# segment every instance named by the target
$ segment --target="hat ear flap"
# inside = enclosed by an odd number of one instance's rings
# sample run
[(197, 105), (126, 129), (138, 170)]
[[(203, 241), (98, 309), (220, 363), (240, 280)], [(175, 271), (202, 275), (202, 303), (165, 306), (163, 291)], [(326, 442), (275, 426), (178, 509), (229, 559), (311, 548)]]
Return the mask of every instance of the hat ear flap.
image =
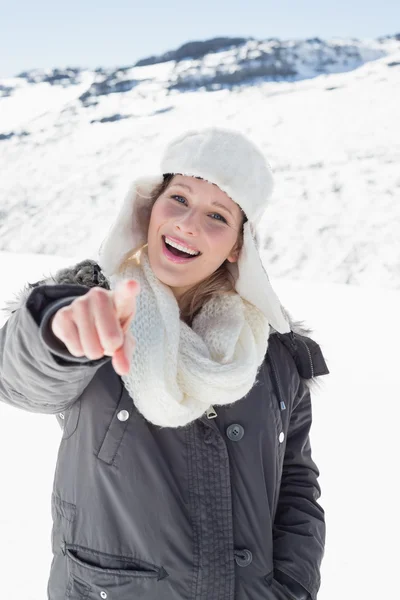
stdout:
[(235, 289), (243, 298), (258, 308), (264, 315), (275, 330), (281, 333), (286, 333), (290, 331), (290, 327), (282, 310), (281, 304), (270, 283), (268, 275), (263, 265), (260, 254), (259, 248), (254, 235), (255, 229), (255, 224), (250, 222), (246, 222), (243, 227), (243, 243), (237, 263), (229, 263), (228, 268), (234, 277), (236, 282)]
[(163, 181), (163, 177), (161, 175), (154, 177), (138, 178), (131, 186), (125, 197), (117, 218), (102, 243), (98, 252), (97, 261), (106, 276), (111, 277), (117, 270), (123, 259), (128, 252), (141, 246), (147, 242), (147, 237), (153, 203), (154, 191)]

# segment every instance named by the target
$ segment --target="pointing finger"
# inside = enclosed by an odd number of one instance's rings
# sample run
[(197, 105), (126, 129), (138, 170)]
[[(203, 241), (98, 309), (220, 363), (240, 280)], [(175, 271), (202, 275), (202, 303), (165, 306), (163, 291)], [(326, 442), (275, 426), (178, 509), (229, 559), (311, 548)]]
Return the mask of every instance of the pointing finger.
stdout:
[(130, 321), (135, 314), (136, 306), (136, 298), (140, 291), (140, 284), (136, 281), (132, 279), (129, 279), (118, 282), (114, 292), (114, 302), (119, 320), (125, 325)]

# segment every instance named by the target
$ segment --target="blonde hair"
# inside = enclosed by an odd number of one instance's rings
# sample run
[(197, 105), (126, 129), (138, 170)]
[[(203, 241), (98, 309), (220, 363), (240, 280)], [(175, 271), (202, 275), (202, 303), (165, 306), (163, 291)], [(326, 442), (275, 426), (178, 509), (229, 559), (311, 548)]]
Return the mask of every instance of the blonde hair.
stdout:
[[(231, 294), (235, 293), (235, 280), (228, 268), (228, 262), (226, 259), (223, 264), (204, 280), (200, 282), (185, 292), (179, 300), (180, 315), (183, 320), (190, 325), (194, 317), (204, 304), (212, 297), (216, 294)], [(147, 243), (136, 248), (129, 250), (124, 256), (118, 268), (118, 273), (123, 273), (126, 267), (134, 260), (136, 264), (140, 264), (140, 256), (142, 251), (147, 245)], [(149, 203), (153, 206), (155, 202), (159, 197), (167, 188), (175, 174), (166, 174), (164, 178), (163, 182), (154, 189), (149, 197)], [(243, 243), (243, 226), (247, 219), (242, 211), (244, 217), (242, 225), (239, 232), (236, 244), (236, 248), (240, 253)]]

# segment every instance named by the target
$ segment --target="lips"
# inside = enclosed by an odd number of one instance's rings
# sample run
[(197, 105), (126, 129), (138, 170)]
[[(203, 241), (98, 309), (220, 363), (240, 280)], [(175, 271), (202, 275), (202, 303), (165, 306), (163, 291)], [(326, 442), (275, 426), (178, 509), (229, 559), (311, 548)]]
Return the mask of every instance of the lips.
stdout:
[(195, 248), (188, 243), (183, 240), (180, 240), (180, 239), (173, 236), (168, 235), (163, 237), (165, 241), (166, 236), (167, 237), (174, 242), (182, 246), (183, 247), (188, 249), (192, 251), (200, 254), (200, 251), (196, 248)]
[(165, 242), (165, 236), (162, 236), (162, 248), (164, 256), (170, 261), (174, 263), (179, 264), (186, 263), (195, 260), (199, 255), (200, 257), (201, 253), (197, 255), (191, 256), (180, 256), (175, 254), (170, 250)]

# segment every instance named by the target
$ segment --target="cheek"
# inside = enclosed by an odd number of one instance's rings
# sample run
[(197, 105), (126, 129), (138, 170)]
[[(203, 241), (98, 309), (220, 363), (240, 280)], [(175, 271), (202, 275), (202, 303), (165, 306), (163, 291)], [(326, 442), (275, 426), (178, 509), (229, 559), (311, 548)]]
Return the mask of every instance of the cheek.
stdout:
[(217, 222), (212, 222), (212, 218), (207, 220), (209, 221), (205, 224), (204, 231), (209, 241), (209, 246), (218, 257), (229, 254), (236, 241), (237, 236), (236, 232), (226, 225), (221, 224)]
[(161, 225), (167, 221), (180, 215), (180, 207), (175, 204), (160, 201), (155, 203), (152, 210), (150, 222), (150, 226), (151, 230), (155, 230)]
[(159, 209), (162, 215), (163, 219), (167, 220), (172, 218), (181, 217), (184, 212), (185, 207), (177, 202), (170, 201), (166, 201), (160, 204)]
[(154, 235), (158, 229), (165, 219), (163, 212), (160, 206), (156, 203), (153, 207), (150, 218), (149, 227), (149, 236)]

